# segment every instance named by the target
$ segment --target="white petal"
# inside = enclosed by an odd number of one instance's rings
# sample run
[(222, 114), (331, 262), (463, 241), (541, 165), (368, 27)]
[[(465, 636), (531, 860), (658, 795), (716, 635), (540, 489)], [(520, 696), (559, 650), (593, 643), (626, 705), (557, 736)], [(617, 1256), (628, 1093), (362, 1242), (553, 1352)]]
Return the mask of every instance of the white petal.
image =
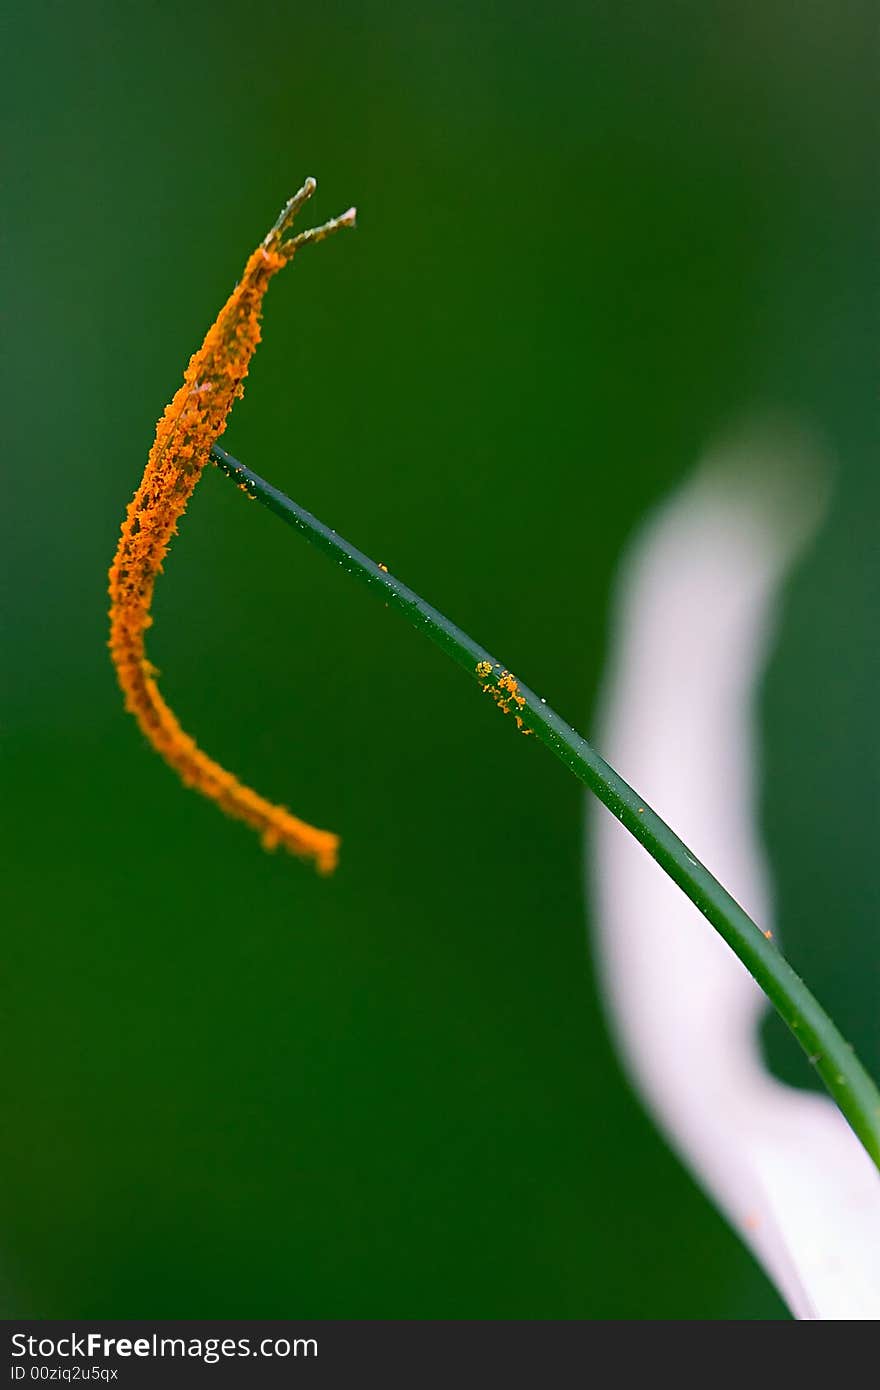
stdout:
[[(634, 1082), (661, 1129), (765, 1267), (796, 1317), (803, 1319), (872, 1319), (880, 1317), (880, 1175), (830, 1099), (779, 1084), (763, 1066), (756, 1034), (764, 996), (720, 937), (614, 818), (589, 798), (587, 837), (596, 937), (612, 1026)], [(613, 624), (614, 644), (595, 740), (599, 749), (677, 831), (764, 929), (773, 926), (768, 870), (756, 837), (754, 693), (772, 636), (780, 582), (820, 511), (815, 462), (803, 440), (753, 433), (722, 449), (643, 529), (625, 560)]]

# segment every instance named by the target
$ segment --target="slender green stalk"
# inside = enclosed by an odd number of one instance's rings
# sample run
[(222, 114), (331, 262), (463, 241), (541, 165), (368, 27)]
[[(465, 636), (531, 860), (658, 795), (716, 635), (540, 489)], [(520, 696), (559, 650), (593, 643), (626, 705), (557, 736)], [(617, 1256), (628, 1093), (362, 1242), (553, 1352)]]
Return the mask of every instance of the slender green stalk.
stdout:
[(826, 1013), (771, 940), (682, 841), (651, 808), (580, 735), (493, 656), (401, 582), (215, 444), (211, 454), (220, 471), (381, 596), (387, 606), (397, 609), (467, 671), (523, 729), (534, 734), (605, 804), (708, 919), (751, 973), (795, 1036), (868, 1153), (880, 1169), (880, 1091)]

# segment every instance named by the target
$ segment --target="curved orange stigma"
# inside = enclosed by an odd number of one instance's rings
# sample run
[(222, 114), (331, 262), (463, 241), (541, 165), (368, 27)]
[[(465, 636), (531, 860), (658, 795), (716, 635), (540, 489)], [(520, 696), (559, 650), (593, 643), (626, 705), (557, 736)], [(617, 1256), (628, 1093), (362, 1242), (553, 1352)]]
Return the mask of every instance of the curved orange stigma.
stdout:
[(355, 225), (354, 208), (320, 227), (284, 240), (295, 216), (315, 190), (315, 180), (310, 178), (284, 207), (276, 223), (248, 260), (241, 279), (189, 363), (184, 380), (159, 421), (141, 484), (128, 508), (109, 578), (111, 632), (109, 645), (127, 707), (150, 742), (185, 783), (215, 801), (224, 811), (257, 829), (267, 849), (282, 845), (296, 855), (313, 859), (320, 872), (331, 872), (336, 865), (339, 841), (335, 834), (313, 827), (249, 788), (205, 754), (184, 730), (158, 690), (155, 671), (145, 654), (145, 634), (152, 622), (150, 610), (156, 580), (178, 522), (209, 458), (211, 446), (225, 429), (230, 409), (242, 393), (251, 358), (260, 340), (260, 319), (263, 297), (273, 276), (291, 260), (300, 246), (323, 239), (340, 228)]

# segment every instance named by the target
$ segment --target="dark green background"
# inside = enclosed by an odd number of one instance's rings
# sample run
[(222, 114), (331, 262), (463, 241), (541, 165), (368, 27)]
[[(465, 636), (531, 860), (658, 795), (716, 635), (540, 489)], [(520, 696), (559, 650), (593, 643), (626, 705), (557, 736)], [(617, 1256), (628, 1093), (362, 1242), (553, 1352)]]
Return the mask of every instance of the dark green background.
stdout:
[[(817, 0), (508, 3), (150, 4), (30, 2), (7, 28), (13, 238), (8, 291), (3, 671), (4, 947), (0, 1271), (8, 1315), (177, 1316), (760, 1318), (785, 1316), (777, 1296), (653, 1132), (625, 1085), (607, 1040), (586, 945), (580, 862), (581, 790), (541, 748), (519, 739), (437, 651), (214, 473), (200, 485), (158, 590), (152, 650), (170, 702), (206, 747), (254, 785), (345, 837), (339, 875), (324, 882), (181, 789), (124, 715), (106, 652), (106, 570), (160, 412), (253, 245), (306, 173), (319, 177), (316, 219), (358, 203), (361, 229), (300, 258), (269, 294), (264, 341), (226, 445), (442, 607), (585, 730), (602, 666), (613, 569), (630, 528), (743, 410), (776, 406), (801, 414), (840, 460), (833, 514), (795, 582), (765, 693), (765, 819), (788, 950), (870, 1064), (878, 1068), (876, 529), (875, 6)], [(808, 1071), (771, 1024), (772, 1053), (792, 1080)]]

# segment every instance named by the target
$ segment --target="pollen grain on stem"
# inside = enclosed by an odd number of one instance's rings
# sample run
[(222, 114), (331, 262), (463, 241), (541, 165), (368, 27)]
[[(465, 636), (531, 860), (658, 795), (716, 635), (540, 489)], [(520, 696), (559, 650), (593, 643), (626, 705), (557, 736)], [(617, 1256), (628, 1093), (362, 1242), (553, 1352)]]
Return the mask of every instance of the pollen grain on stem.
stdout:
[(179, 520), (209, 459), (211, 447), (223, 432), (234, 402), (242, 395), (250, 361), (259, 342), (262, 301), (272, 277), (288, 263), (300, 247), (355, 224), (354, 208), (314, 230), (285, 238), (297, 214), (316, 189), (315, 179), (309, 178), (284, 207), (278, 219), (246, 263), (242, 276), (187, 368), (183, 383), (159, 420), (144, 476), (127, 512), (109, 578), (111, 632), (109, 646), (128, 710), (134, 715), (148, 740), (185, 782), (258, 831), (266, 848), (282, 845), (298, 856), (312, 859), (322, 873), (335, 868), (339, 842), (336, 834), (315, 828), (254, 792), (202, 751), (182, 727), (160, 693), (144, 647), (155, 583)]

